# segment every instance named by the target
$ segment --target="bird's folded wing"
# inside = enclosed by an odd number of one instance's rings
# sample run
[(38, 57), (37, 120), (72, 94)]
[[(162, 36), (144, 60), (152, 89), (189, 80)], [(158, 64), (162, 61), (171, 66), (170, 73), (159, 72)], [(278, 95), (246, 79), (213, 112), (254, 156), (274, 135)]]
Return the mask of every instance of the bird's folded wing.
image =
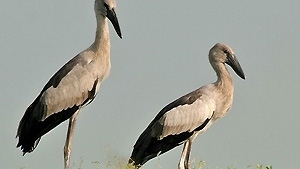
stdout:
[[(203, 98), (204, 97), (203, 95), (200, 97), (192, 103), (190, 104), (186, 104), (180, 105), (168, 111), (158, 120), (154, 126), (154, 127), (159, 128), (161, 129), (152, 130), (157, 132), (155, 133), (151, 133), (153, 134), (160, 139), (162, 139), (170, 135), (176, 135), (180, 134), (184, 132), (191, 132), (193, 131), (204, 124), (207, 123), (207, 120), (211, 119), (214, 111), (215, 109), (215, 104), (214, 100), (205, 98)], [(205, 127), (204, 125), (203, 128)]]
[(44, 112), (42, 116), (40, 116), (41, 120), (44, 120), (51, 115), (73, 107), (76, 106), (80, 107), (86, 103), (93, 99), (98, 90), (100, 84), (98, 84), (98, 78), (92, 70), (94, 66), (93, 62), (89, 62), (79, 57), (76, 57), (71, 60), (58, 71), (49, 81), (46, 85), (41, 93), (40, 102), (44, 108)]

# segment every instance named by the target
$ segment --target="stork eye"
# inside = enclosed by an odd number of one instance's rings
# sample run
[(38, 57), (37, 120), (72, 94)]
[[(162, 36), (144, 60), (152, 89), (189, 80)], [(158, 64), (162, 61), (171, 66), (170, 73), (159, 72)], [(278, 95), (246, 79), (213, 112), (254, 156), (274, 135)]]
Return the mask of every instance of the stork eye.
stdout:
[(106, 3), (105, 4), (104, 2), (104, 6), (108, 11), (109, 7)]
[(229, 51), (225, 49), (224, 52), (225, 54), (229, 54)]

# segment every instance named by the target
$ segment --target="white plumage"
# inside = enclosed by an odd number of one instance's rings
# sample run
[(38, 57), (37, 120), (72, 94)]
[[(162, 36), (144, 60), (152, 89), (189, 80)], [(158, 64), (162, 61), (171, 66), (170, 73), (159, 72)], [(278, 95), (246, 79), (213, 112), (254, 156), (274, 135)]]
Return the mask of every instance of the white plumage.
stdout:
[(69, 119), (69, 123), (65, 147), (64, 148), (65, 168), (69, 168), (69, 159), (71, 151), (71, 143), (77, 116), (81, 108), (90, 103), (96, 95), (102, 82), (109, 74), (111, 65), (110, 60), (110, 42), (107, 18), (111, 21), (119, 37), (121, 37), (121, 32), (117, 18), (114, 10), (116, 3), (114, 0), (96, 0), (94, 8), (96, 15), (97, 27), (95, 41), (90, 47), (83, 51), (73, 58), (54, 74), (31, 105), (27, 109), (19, 124), (17, 135), (19, 137), (19, 141), (16, 147), (21, 147), (24, 154), (31, 152), (35, 149), (42, 136), (64, 121)]
[(149, 160), (172, 149), (180, 144), (184, 143), (184, 146), (178, 168), (181, 169), (189, 169), (189, 158), (192, 142), (196, 137), (199, 134), (206, 131), (216, 120), (226, 115), (232, 106), (233, 96), (233, 81), (225, 65), (225, 63), (231, 66), (236, 73), (242, 78), (245, 79), (243, 71), (231, 48), (224, 44), (217, 43), (209, 52), (209, 61), (216, 73), (218, 78), (216, 82), (201, 87), (190, 93), (183, 96), (164, 107), (152, 121), (139, 137), (134, 146), (129, 162), (139, 168)]

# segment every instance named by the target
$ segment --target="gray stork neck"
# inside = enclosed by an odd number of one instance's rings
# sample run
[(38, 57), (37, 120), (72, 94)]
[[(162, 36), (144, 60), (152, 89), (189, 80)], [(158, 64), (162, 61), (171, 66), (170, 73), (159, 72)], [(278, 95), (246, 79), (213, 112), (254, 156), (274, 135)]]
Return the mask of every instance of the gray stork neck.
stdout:
[(214, 84), (222, 90), (223, 89), (227, 91), (228, 93), (229, 91), (233, 92), (233, 81), (231, 76), (227, 68), (224, 63), (218, 63), (214, 65), (213, 66), (213, 67), (217, 75), (217, 80)]
[[(96, 15), (97, 22), (96, 35), (94, 43), (92, 44), (90, 49), (97, 53), (99, 52), (103, 52), (108, 53), (110, 52), (110, 43), (109, 32), (107, 18), (102, 16), (103, 15)], [(107, 50), (109, 51), (104, 51)]]

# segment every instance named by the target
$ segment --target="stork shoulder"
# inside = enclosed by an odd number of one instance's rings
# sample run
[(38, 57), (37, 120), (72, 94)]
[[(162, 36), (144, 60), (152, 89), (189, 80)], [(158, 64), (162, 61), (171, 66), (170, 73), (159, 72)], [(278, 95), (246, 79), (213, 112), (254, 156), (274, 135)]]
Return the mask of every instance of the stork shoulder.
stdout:
[(55, 73), (45, 86), (41, 94), (40, 102), (45, 105), (46, 109), (44, 115), (42, 119), (43, 120), (53, 114), (65, 110), (74, 106), (81, 106), (86, 103), (89, 99), (93, 99), (98, 90), (100, 85), (99, 76), (94, 71), (97, 66), (90, 57), (82, 57), (81, 55), (77, 55), (62, 67), (60, 70)]
[(162, 110), (158, 115), (153, 123), (152, 137), (158, 137), (163, 138), (169, 135), (174, 135), (179, 134), (183, 132), (190, 132), (194, 130), (203, 124), (206, 123), (207, 119), (211, 119), (215, 108), (215, 104), (214, 100), (210, 98), (208, 93), (205, 92), (203, 87), (202, 87), (176, 100), (168, 105), (164, 108)]

